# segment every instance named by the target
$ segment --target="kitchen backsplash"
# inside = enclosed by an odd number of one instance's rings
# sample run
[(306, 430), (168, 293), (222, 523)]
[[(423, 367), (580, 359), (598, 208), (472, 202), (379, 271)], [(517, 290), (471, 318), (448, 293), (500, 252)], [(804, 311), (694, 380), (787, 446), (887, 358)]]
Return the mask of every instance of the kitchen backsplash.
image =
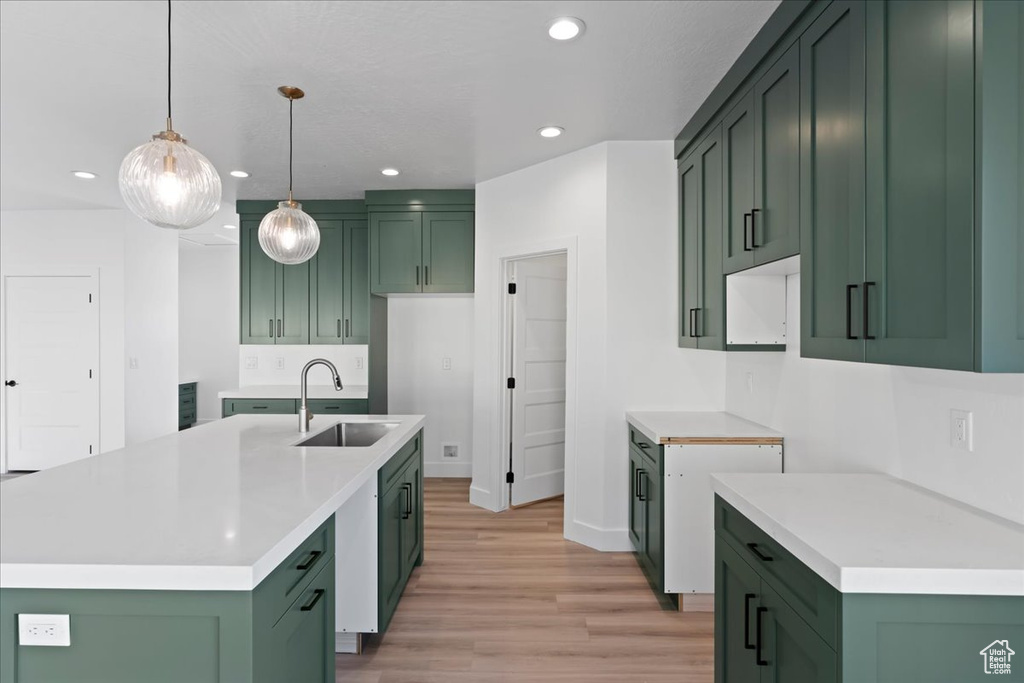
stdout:
[[(324, 358), (335, 364), (345, 385), (368, 385), (368, 345), (240, 345), (239, 350), (239, 386), (266, 385), (290, 385), (299, 383), (301, 370), (308, 361), (317, 358)], [(331, 381), (330, 373), (323, 367), (312, 368), (308, 377), (310, 385), (329, 385)]]

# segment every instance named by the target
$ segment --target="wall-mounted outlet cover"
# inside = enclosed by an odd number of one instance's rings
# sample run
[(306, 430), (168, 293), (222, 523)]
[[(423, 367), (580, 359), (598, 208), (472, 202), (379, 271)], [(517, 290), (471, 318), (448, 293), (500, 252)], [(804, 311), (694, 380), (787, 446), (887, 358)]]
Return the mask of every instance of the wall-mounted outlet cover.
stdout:
[(753, 394), (754, 392), (754, 373), (750, 372), (746, 372), (746, 382), (748, 393)]
[(245, 369), (250, 370), (254, 370), (258, 369), (258, 356), (245, 356)]
[(452, 359), (449, 357), (444, 357), (442, 360), (442, 370), (452, 370)]
[(275, 357), (275, 368), (281, 370), (285, 369), (285, 357)]
[(139, 362), (137, 357), (129, 357), (129, 369), (136, 370), (139, 368)]
[(18, 614), (19, 646), (48, 646), (65, 647), (70, 646), (70, 616), (66, 614)]
[(360, 356), (361, 357), (356, 357), (356, 369), (363, 369), (364, 365), (364, 358)]
[(443, 458), (450, 458), (454, 459), (458, 458), (458, 444), (443, 444)]
[(969, 452), (973, 452), (973, 413), (965, 410), (952, 409), (950, 412), (950, 445), (955, 449)]

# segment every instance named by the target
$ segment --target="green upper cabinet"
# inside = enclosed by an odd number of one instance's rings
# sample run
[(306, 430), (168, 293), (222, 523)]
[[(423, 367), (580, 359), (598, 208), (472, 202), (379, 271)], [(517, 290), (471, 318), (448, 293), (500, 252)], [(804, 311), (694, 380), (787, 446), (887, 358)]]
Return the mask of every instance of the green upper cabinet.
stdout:
[(800, 119), (800, 62), (799, 45), (794, 44), (758, 81), (753, 90), (754, 114), (754, 203), (751, 212), (750, 242), (755, 264), (766, 263), (800, 253), (799, 215), (800, 183), (799, 155), (800, 147), (799, 131)]
[(319, 344), (368, 343), (368, 311), (369, 301), (367, 268), (368, 260), (367, 241), (367, 221), (354, 220), (318, 220), (321, 237), (320, 247), (310, 263), (310, 343)]
[(974, 110), (974, 3), (970, 0), (923, 2), (892, 0), (866, 4), (867, 108), (866, 273), (861, 295), (865, 298), (862, 335), (866, 341), (866, 359), (872, 362), (968, 370), (973, 368)]
[(370, 293), (375, 294), (430, 293), (472, 293), (474, 289), (474, 192), (458, 190), (439, 191), (370, 191), (366, 192), (369, 215)]
[(474, 288), (474, 214), (470, 212), (423, 212), (422, 224), (423, 292), (438, 293), (472, 292)]
[(422, 269), (422, 212), (388, 212), (384, 213), (373, 213), (370, 218), (371, 259), (370, 266), (372, 293), (413, 293), (422, 291), (423, 274)]
[(855, 315), (861, 300), (864, 265), (864, 3), (837, 0), (826, 9), (800, 38), (801, 80), (801, 330), (801, 352), (802, 356), (848, 360), (863, 360), (860, 316)]
[(724, 350), (725, 300), (722, 250), (723, 226), (723, 156), (720, 129), (715, 128), (680, 166), (680, 243), (681, 257), (680, 290), (680, 332), (679, 345), (683, 347)]
[(240, 240), (240, 338), (242, 344), (306, 344), (309, 339), (309, 263), (286, 266), (275, 262), (264, 254), (258, 240), (259, 220), (242, 220)]
[(732, 273), (754, 266), (754, 254), (750, 236), (752, 212), (754, 205), (754, 165), (755, 134), (753, 93), (745, 94), (726, 116), (722, 124), (724, 198), (723, 217), (724, 223), (723, 264), (725, 273)]

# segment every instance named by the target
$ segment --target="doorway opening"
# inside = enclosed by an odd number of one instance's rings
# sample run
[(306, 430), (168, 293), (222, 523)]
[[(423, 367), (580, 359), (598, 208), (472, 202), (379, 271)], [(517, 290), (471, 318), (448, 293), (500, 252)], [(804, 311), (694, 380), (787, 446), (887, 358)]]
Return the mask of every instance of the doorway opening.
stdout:
[(515, 508), (565, 495), (567, 400), (567, 383), (568, 257), (565, 250), (553, 253), (525, 256), (506, 260), (504, 265), (505, 287), (502, 332), (504, 366), (507, 378), (503, 391), (503, 444), (508, 448), (503, 459), (505, 489), (502, 496), (503, 508)]

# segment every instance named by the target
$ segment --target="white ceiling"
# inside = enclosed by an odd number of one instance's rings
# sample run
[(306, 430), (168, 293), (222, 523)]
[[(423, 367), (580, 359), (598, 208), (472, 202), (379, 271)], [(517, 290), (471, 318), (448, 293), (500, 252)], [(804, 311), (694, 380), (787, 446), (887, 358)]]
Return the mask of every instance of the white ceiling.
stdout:
[[(287, 103), (275, 90), (282, 83), (303, 87), (308, 96), (295, 104), (295, 181), (297, 198), (355, 198), (368, 188), (462, 188), (604, 140), (673, 139), (777, 5), (777, 1), (554, 1), (548, 2), (311, 2), (177, 1), (174, 5), (174, 124), (217, 168), (225, 182), (222, 213), (195, 232), (222, 233), (221, 224), (234, 220), (233, 205), (236, 198), (282, 198), (287, 188)], [(0, 5), (0, 208), (9, 209), (121, 207), (115, 176), (123, 155), (163, 128), (166, 103), (166, 3), (158, 1), (52, 2), (4, 0)], [(582, 18), (588, 26), (583, 38), (563, 44), (548, 39), (545, 28), (552, 18), (568, 15)], [(567, 129), (559, 139), (541, 139), (535, 129), (554, 124)], [(74, 168), (97, 172), (101, 178), (84, 182), (69, 175)], [(387, 179), (378, 172), (386, 165), (401, 169), (401, 176)], [(242, 181), (227, 175), (232, 169), (247, 169), (253, 177)]]

